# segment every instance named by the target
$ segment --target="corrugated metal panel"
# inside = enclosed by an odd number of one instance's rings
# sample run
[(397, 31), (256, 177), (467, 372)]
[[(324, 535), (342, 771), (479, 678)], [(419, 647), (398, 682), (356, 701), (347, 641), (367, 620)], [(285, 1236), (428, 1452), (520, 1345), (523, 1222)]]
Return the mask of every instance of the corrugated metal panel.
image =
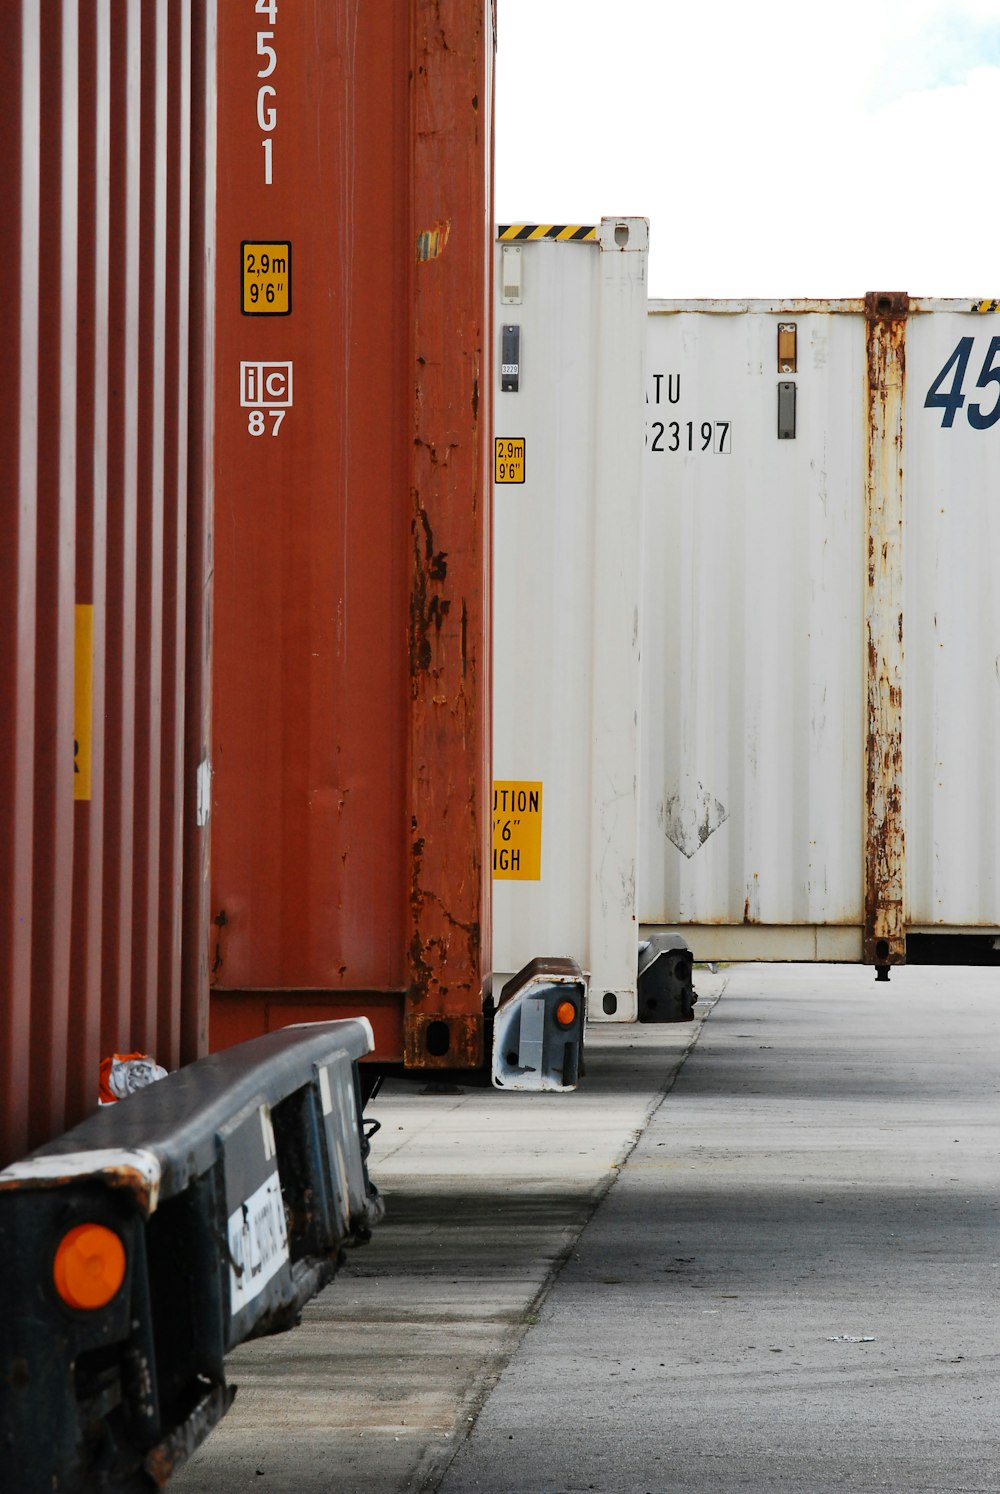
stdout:
[[(909, 319), (906, 340), (906, 399), (904, 445), (905, 581), (904, 792), (907, 920), (911, 926), (996, 927), (1000, 924), (1000, 602), (995, 573), (1000, 544), (996, 475), (1000, 466), (1000, 420), (996, 419), (1000, 358), (1000, 318), (952, 303)], [(924, 403), (933, 389), (940, 396), (962, 398), (951, 407)]]
[[(640, 902), (644, 923), (685, 924), (700, 955), (863, 958), (884, 966), (904, 959), (907, 930), (997, 928), (1000, 922), (996, 749), (1000, 736), (1000, 617), (990, 570), (997, 534), (992, 493), (1000, 420), (993, 419), (1000, 376), (1000, 345), (988, 303), (924, 301), (874, 293), (863, 302), (654, 304), (650, 321), (650, 374), (679, 397), (662, 415), (661, 453), (647, 449), (647, 564), (644, 600), (643, 802)], [(728, 417), (733, 408), (731, 460), (698, 451), (701, 421)], [(778, 383), (796, 384), (795, 439), (779, 439), (775, 425)], [(794, 322), (797, 332), (798, 366), (783, 377), (775, 357), (778, 325)], [(673, 583), (665, 592), (659, 582), (667, 556), (674, 560)]]
[(778, 327), (790, 317), (784, 309), (727, 316), (689, 310), (650, 316), (647, 357), (646, 542), (644, 547), (640, 914), (643, 923), (786, 924), (859, 923), (862, 888), (863, 689), (862, 606), (864, 318), (854, 314), (797, 313), (797, 427), (795, 439), (778, 439), (778, 384), (790, 380), (778, 366)]
[(213, 886), (213, 1044), (222, 1045), (306, 1009), (316, 1016), (376, 1008), (380, 1056), (454, 1065), (476, 1060), (481, 1050), (483, 978), (489, 969), (488, 811), (489, 383), (483, 368), (489, 325), (489, 233), (493, 42), (492, 6), (412, 0), (408, 6), (282, 7), (265, 23), (251, 8), (226, 7), (221, 16), (216, 631)]
[[(590, 1015), (635, 1016), (637, 961), (636, 888), (639, 650), (638, 626), (641, 565), (641, 432), (648, 225), (641, 219), (605, 219), (597, 230), (503, 231), (517, 247), (497, 246), (495, 563), (497, 568), (494, 633), (494, 893), (495, 961), (498, 972), (515, 971), (538, 955), (570, 956), (590, 973)], [(518, 328), (518, 388), (503, 371), (512, 343), (503, 328)], [(519, 276), (519, 297), (504, 304), (504, 283)], [(512, 275), (504, 275), (505, 256), (520, 256)]]
[[(638, 618), (642, 692), (606, 715), (626, 742), (638, 707), (640, 739), (638, 862), (617, 865), (619, 885), (635, 884), (641, 925), (681, 930), (698, 958), (863, 959), (882, 968), (905, 960), (907, 932), (1000, 930), (997, 749), (1000, 739), (1000, 607), (991, 578), (998, 534), (994, 495), (1000, 423), (1000, 328), (996, 301), (917, 300), (891, 291), (845, 301), (650, 302), (647, 331), (642, 581)], [(589, 415), (600, 341), (591, 319), (566, 310), (573, 280), (564, 273), (545, 284), (541, 310), (513, 302), (500, 315), (526, 325), (518, 395), (501, 394), (498, 433), (528, 435), (524, 483), (497, 485), (497, 771), (505, 780), (546, 775), (544, 866), (566, 854), (550, 947), (581, 959), (602, 841), (588, 839), (576, 769), (590, 701), (601, 699), (575, 585), (597, 606), (605, 568), (617, 572), (620, 557), (590, 551), (586, 540), (601, 424)], [(531, 892), (503, 881), (495, 889), (501, 949), (532, 924)], [(556, 230), (510, 227), (501, 253), (563, 254), (563, 245), (533, 242)], [(632, 519), (625, 464), (620, 483), (601, 498), (627, 531)], [(607, 898), (603, 909), (622, 939), (634, 937), (631, 908)], [(549, 780), (558, 806), (573, 783), (576, 811), (552, 809)], [(581, 499), (575, 506), (559, 499), (562, 481)]]
[[(188, 577), (188, 508), (202, 504), (203, 464), (189, 461), (185, 413), (201, 392), (187, 365), (189, 266), (204, 263), (206, 214), (191, 242), (190, 198), (204, 193), (204, 165), (190, 156), (192, 131), (204, 142), (211, 12), (202, 4), (33, 4), (26, 0), (11, 11), (3, 64), (10, 125), (2, 162), (4, 197), (17, 223), (3, 281), (8, 407), (2, 438), (4, 469), (16, 476), (17, 499), (0, 514), (0, 692), (4, 725), (0, 841), (0, 1151), (5, 1159), (75, 1121), (96, 1103), (98, 1060), (104, 1050), (141, 1047), (169, 1066), (196, 1055), (200, 993), (181, 993), (183, 871), (180, 823), (188, 650), (204, 655), (205, 637), (185, 624), (189, 581), (200, 595), (205, 573)], [(180, 1013), (184, 1003), (192, 1014), (182, 1043)]]

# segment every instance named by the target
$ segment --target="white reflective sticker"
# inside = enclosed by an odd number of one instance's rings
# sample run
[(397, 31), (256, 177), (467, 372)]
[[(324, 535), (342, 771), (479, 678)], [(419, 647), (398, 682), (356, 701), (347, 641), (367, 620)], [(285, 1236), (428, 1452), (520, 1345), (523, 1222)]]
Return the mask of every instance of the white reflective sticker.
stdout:
[(287, 1234), (279, 1178), (276, 1171), (243, 1203), (231, 1215), (228, 1222), (228, 1238), (230, 1258), (231, 1310), (234, 1315), (257, 1297), (289, 1258)]
[(276, 1151), (272, 1122), (269, 1109), (266, 1105), (262, 1105), (259, 1110), (261, 1125), (265, 1159), (269, 1161), (275, 1157)]
[(198, 765), (196, 780), (196, 823), (199, 828), (205, 827), (209, 822), (211, 806), (211, 791), (212, 773), (209, 759), (205, 759)]
[(322, 1066), (319, 1070), (319, 1081), (323, 1114), (328, 1116), (333, 1108), (330, 1085), (329, 1070)]

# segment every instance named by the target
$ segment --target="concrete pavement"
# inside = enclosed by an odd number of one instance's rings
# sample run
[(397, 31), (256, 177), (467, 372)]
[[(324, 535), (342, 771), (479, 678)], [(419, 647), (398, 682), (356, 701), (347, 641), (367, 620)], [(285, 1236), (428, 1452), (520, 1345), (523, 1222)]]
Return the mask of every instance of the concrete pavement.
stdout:
[(240, 1392), (233, 1410), (173, 1486), (183, 1490), (433, 1491), (449, 1494), (770, 1490), (1000, 1490), (1000, 1331), (996, 1310), (1000, 1256), (1000, 971), (906, 968), (879, 986), (870, 970), (848, 967), (744, 966), (697, 978), (703, 1026), (590, 1028), (588, 1078), (575, 1096), (521, 1096), (471, 1089), (457, 1095), (396, 1086), (371, 1107), (384, 1126), (373, 1146), (372, 1174), (387, 1193), (388, 1220), (289, 1336), (243, 1347), (230, 1362)]
[(1000, 1484), (1000, 971), (905, 969), (877, 987), (869, 970), (743, 967), (735, 969), (689, 1063), (585, 1231), (441, 1486), (442, 1493), (603, 1490), (617, 1494), (747, 1490), (997, 1491)]
[(387, 1219), (288, 1335), (244, 1345), (227, 1362), (239, 1394), (227, 1417), (170, 1486), (188, 1494), (234, 1494), (242, 1490), (382, 1494), (433, 1487), (537, 1312), (551, 1281), (684, 1061), (726, 978), (699, 971), (697, 1017), (694, 1023), (651, 1027), (598, 1026), (588, 1029), (586, 1080), (574, 1094), (527, 1095), (484, 1088), (388, 1083), (365, 1112), (382, 1123), (372, 1145), (371, 1174), (386, 1198)]

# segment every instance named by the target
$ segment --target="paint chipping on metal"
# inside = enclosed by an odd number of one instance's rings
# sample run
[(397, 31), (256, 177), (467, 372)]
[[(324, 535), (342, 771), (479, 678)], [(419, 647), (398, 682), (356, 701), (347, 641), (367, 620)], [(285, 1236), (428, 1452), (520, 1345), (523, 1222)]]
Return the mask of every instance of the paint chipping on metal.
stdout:
[(418, 263), (425, 263), (437, 259), (443, 254), (448, 242), (451, 226), (450, 221), (436, 223), (433, 228), (419, 231), (417, 237), (417, 246), (416, 255)]
[(137, 1208), (144, 1217), (149, 1217), (157, 1209), (162, 1173), (159, 1157), (145, 1149), (130, 1148), (122, 1150), (107, 1149), (99, 1151), (69, 1152), (25, 1159), (0, 1172), (0, 1191), (57, 1188), (84, 1180), (95, 1180), (110, 1188), (130, 1193)]
[[(485, 7), (471, 27), (468, 11), (436, 0), (415, 0), (414, 15), (412, 206), (418, 270), (413, 279), (410, 584), (408, 625), (410, 808), (408, 983), (404, 1007), (403, 1056), (408, 1065), (440, 1068), (475, 1066), (482, 1060), (482, 997), (489, 974), (489, 894), (488, 735), (491, 485), (485, 437), (491, 429), (490, 393), (479, 372), (489, 343), (489, 286), (482, 281), (481, 209), (489, 206), (489, 174), (477, 175), (486, 134), (475, 137), (475, 178), (469, 173), (468, 98), (480, 95), (492, 72), (490, 15)], [(441, 260), (441, 272), (421, 273), (418, 266)]]
[[(413, 584), (410, 602), (410, 671), (413, 678), (431, 671), (440, 641), (442, 627), (451, 609), (451, 600), (440, 595), (435, 586), (448, 578), (447, 551), (435, 549), (433, 534), (427, 512), (419, 506), (413, 522), (414, 556)], [(414, 697), (419, 693), (414, 683)]]
[(687, 795), (681, 791), (672, 794), (658, 806), (658, 820), (667, 838), (688, 859), (692, 858), (711, 836), (728, 819), (728, 810), (698, 782)]

